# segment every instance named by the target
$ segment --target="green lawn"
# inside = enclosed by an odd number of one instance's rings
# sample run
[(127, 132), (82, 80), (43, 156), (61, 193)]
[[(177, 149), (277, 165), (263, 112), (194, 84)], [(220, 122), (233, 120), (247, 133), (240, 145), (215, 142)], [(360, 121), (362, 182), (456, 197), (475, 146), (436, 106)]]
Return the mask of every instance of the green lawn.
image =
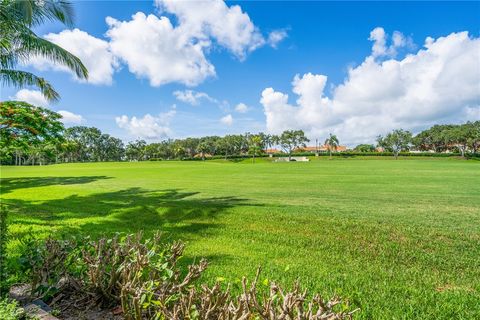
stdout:
[(270, 163), (264, 159), (254, 164), (247, 161), (236, 163), (219, 161), (68, 164), (37, 167), (1, 167), (2, 201), (15, 207), (10, 226), (13, 235), (20, 236), (30, 228), (41, 233), (99, 234), (117, 231), (125, 232), (163, 230), (172, 239), (181, 239), (187, 242), (186, 262), (205, 256), (211, 263), (204, 279), (212, 283), (218, 276), (234, 282), (243, 275), (252, 277), (258, 265), (263, 266), (262, 278), (275, 279), (288, 286), (298, 277), (303, 285), (328, 296), (335, 293), (347, 298), (362, 309), (358, 317), (364, 319), (480, 319), (480, 162), (449, 159), (417, 159), (401, 160), (377, 159), (319, 160), (306, 163)]

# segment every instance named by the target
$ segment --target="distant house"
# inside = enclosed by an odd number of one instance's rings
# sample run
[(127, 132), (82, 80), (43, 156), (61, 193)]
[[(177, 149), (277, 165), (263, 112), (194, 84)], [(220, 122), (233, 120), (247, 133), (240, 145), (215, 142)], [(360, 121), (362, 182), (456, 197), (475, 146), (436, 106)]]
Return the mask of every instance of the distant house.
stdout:
[(212, 155), (207, 153), (203, 154), (202, 153), (198, 153), (194, 155), (194, 158), (211, 158), (212, 156)]
[(377, 152), (383, 152), (386, 150), (382, 147), (376, 147), (375, 150)]
[[(294, 152), (309, 152), (316, 153), (317, 151), (320, 152), (328, 152), (329, 150), (329, 146), (327, 145), (322, 145), (317, 147), (315, 146), (309, 146), (301, 148), (294, 150)], [(338, 146), (335, 151), (338, 152), (342, 152), (347, 151), (347, 147), (345, 146)]]

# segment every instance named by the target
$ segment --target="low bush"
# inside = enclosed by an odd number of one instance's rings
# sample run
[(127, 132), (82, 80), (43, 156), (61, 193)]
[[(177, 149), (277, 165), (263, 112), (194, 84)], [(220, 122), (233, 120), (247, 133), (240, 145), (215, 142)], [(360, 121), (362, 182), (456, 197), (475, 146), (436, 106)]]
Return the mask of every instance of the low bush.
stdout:
[(48, 297), (53, 301), (59, 301), (62, 297), (84, 295), (79, 301), (83, 301), (83, 307), (90, 305), (99, 305), (105, 308), (120, 306), (125, 319), (222, 319), (226, 320), (241, 319), (350, 319), (356, 310), (352, 311), (348, 303), (337, 298), (326, 300), (319, 295), (309, 296), (306, 291), (302, 291), (298, 283), (290, 290), (286, 290), (274, 282), (268, 283), (268, 290), (258, 290), (257, 285), (261, 269), (250, 283), (243, 277), (240, 294), (233, 294), (230, 286), (198, 284), (198, 280), (208, 264), (204, 259), (190, 266), (185, 271), (176, 265), (183, 254), (184, 246), (180, 241), (169, 244), (162, 242), (159, 232), (147, 240), (138, 233), (124, 236), (117, 235), (95, 241), (88, 239), (71, 241), (48, 239), (38, 242), (34, 249), (28, 249), (24, 254), (24, 260), (32, 280), (32, 290), (36, 296)]
[(23, 309), (19, 307), (17, 302), (16, 301), (12, 301), (5, 298), (4, 299), (0, 298), (0, 319), (5, 320), (16, 320), (23, 319), (25, 318), (24, 311)]
[(4, 206), (0, 206), (0, 298), (8, 291), (7, 276), (8, 278), (7, 269), (7, 252), (6, 254), (7, 248), (8, 237), (7, 218), (7, 211)]

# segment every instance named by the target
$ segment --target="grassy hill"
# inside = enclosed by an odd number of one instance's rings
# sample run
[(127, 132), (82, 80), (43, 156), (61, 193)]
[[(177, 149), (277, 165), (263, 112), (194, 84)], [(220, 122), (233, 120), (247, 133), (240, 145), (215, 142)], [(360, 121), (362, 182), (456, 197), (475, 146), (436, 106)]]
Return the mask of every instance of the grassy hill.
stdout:
[[(415, 159), (392, 161), (381, 159), (316, 160), (306, 163), (272, 163), (267, 158), (252, 164), (248, 159), (237, 163), (221, 161), (63, 164), (39, 167), (1, 167), (1, 200), (13, 208), (10, 230), (14, 236), (21, 236), (30, 229), (39, 234), (93, 234), (163, 230), (167, 239), (181, 239), (188, 243), (184, 264), (205, 256), (211, 263), (204, 279), (211, 282), (222, 278), (234, 282), (244, 274), (252, 277), (258, 265), (263, 266), (262, 278), (273, 279), (289, 285), (298, 278), (305, 287), (327, 295), (338, 294), (363, 309), (358, 318), (371, 319), (431, 318), (440, 319), (473, 319), (480, 314), (480, 162), (451, 159)], [(11, 250), (15, 251), (16, 242), (12, 241)]]

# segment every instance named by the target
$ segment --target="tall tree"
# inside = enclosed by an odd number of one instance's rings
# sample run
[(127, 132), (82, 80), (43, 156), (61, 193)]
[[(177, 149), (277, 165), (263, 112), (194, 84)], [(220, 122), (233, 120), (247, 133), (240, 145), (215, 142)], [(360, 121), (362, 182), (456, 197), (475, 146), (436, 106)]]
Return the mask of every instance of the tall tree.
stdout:
[(289, 161), (291, 160), (292, 151), (300, 147), (306, 147), (306, 144), (309, 140), (305, 135), (302, 130), (285, 130), (279, 137), (279, 143), (283, 150), (288, 153)]
[(47, 21), (58, 21), (70, 27), (73, 25), (73, 10), (70, 2), (63, 0), (0, 0), (0, 83), (16, 87), (35, 86), (42, 92), (46, 99), (54, 101), (59, 99), (59, 95), (50, 83), (43, 78), (37, 76), (32, 73), (15, 69), (19, 63), (25, 62), (34, 57), (40, 56), (70, 69), (81, 79), (87, 79), (88, 75), (87, 69), (78, 58), (59, 46), (35, 34), (31, 29), (39, 26)]
[(326, 139), (324, 143), (327, 147), (329, 151), (329, 156), (331, 160), (332, 158), (332, 150), (336, 151), (339, 145), (339, 141), (336, 135), (334, 135), (330, 133), (328, 138)]
[(0, 102), (0, 144), (5, 148), (19, 148), (25, 150), (42, 142), (58, 141), (63, 139), (63, 134), (64, 126), (59, 120), (63, 116), (46, 108), (36, 107), (25, 102), (13, 101)]
[(252, 162), (255, 163), (255, 158), (258, 153), (259, 155), (262, 149), (262, 137), (259, 135), (252, 135), (250, 136), (249, 137), (249, 154), (253, 155), (252, 156)]
[(389, 133), (384, 137), (378, 135), (377, 140), (379, 146), (391, 152), (393, 152), (395, 159), (398, 159), (398, 156), (401, 151), (408, 151), (410, 145), (412, 141), (412, 136), (411, 132), (400, 129), (396, 129)]
[(125, 152), (127, 159), (133, 161), (131, 160), (137, 161), (144, 160), (145, 157), (146, 141), (142, 140), (135, 140), (137, 141), (129, 142), (126, 147)]
[(446, 139), (448, 142), (449, 146), (453, 146), (457, 147), (461, 154), (462, 158), (465, 158), (465, 153), (469, 144), (469, 141), (471, 137), (471, 132), (470, 127), (467, 123), (462, 125), (456, 125), (450, 128), (446, 133)]
[(479, 121), (471, 122), (466, 123), (469, 127), (469, 137), (468, 142), (473, 154), (476, 154), (480, 147), (480, 119)]

